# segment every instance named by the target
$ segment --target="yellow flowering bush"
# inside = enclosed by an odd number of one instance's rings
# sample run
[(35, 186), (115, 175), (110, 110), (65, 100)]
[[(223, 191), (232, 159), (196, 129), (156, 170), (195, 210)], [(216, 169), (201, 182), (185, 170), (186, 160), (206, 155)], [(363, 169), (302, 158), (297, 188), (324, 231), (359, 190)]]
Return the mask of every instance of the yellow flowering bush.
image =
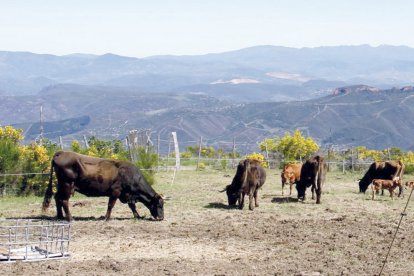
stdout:
[(202, 162), (201, 161), (198, 165), (198, 170), (205, 170), (206, 169), (206, 165)]
[(20, 186), (19, 191), (20, 194), (27, 194), (33, 191), (41, 194), (46, 187), (48, 183), (48, 176), (41, 177), (43, 176), (36, 175), (36, 173), (42, 173), (50, 171), (50, 158), (46, 148), (37, 144), (33, 143), (29, 145), (24, 145), (19, 147), (21, 168), (24, 173)]
[(253, 153), (246, 155), (245, 158), (246, 159), (254, 160), (260, 162), (261, 166), (265, 168), (268, 168), (268, 163), (265, 159), (264, 155), (260, 153), (253, 152)]
[(10, 126), (6, 126), (4, 127), (0, 127), (0, 139), (7, 139), (12, 141), (15, 143), (16, 143), (24, 139), (23, 132), (23, 130), (21, 129), (16, 129)]

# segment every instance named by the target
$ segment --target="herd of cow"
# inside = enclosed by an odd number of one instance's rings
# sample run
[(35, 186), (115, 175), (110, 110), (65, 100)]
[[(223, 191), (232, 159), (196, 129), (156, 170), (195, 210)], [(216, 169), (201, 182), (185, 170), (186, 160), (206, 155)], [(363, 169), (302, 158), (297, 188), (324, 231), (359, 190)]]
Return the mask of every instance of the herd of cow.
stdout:
[[(69, 198), (77, 191), (87, 196), (109, 196), (107, 211), (105, 217), (106, 221), (110, 218), (112, 210), (118, 198), (123, 203), (127, 203), (135, 218), (140, 218), (135, 203), (140, 202), (146, 206), (155, 220), (164, 220), (164, 199), (147, 182), (138, 168), (129, 162), (105, 159), (88, 156), (72, 152), (58, 151), (52, 158), (49, 183), (45, 193), (43, 204), (43, 212), (49, 207), (53, 191), (53, 172), (55, 172), (57, 180), (57, 186), (55, 198), (58, 219), (64, 219), (63, 210), (67, 220), (71, 222), (72, 218), (69, 208)], [(286, 183), (290, 185), (290, 196), (292, 192), (292, 186), (296, 184), (297, 195), (300, 200), (305, 200), (306, 189), (311, 187), (312, 199), (316, 199), (317, 204), (321, 204), (321, 195), (328, 168), (327, 164), (323, 157), (317, 155), (306, 160), (303, 164), (299, 163), (288, 164), (284, 166), (281, 175), (283, 196)], [(252, 210), (258, 206), (258, 191), (266, 181), (266, 172), (258, 161), (246, 159), (239, 162), (236, 172), (231, 184), (226, 186), (221, 192), (226, 191), (229, 205), (237, 205), (241, 210), (244, 206), (244, 196), (249, 195), (249, 209)], [(373, 162), (359, 183), (360, 192), (365, 193), (372, 182), (372, 200), (379, 190), (388, 189), (392, 199), (394, 189), (399, 188), (399, 196), (403, 194), (402, 176), (404, 172), (404, 164), (400, 161)], [(414, 181), (409, 181), (404, 185), (414, 188)]]
[[(359, 191), (365, 193), (369, 185), (372, 183), (372, 199), (375, 199), (375, 194), (382, 190), (383, 194), (384, 189), (388, 189), (390, 193), (391, 198), (393, 198), (394, 191), (398, 186), (399, 192), (398, 196), (400, 197), (403, 193), (402, 176), (404, 172), (404, 164), (400, 161), (384, 161), (382, 162), (376, 162), (372, 163), (362, 179), (359, 180)], [(290, 196), (292, 193), (292, 188), (293, 184), (300, 183), (302, 177), (305, 173), (307, 177), (311, 176), (311, 179), (316, 179), (315, 173), (311, 173), (305, 166), (309, 163), (307, 161), (303, 167), (301, 163), (286, 164), (284, 167), (281, 174), (282, 184), (282, 196), (284, 193), (284, 187), (286, 184), (290, 184)], [(409, 188), (414, 187), (414, 181), (407, 181), (404, 185)], [(323, 165), (323, 176), (326, 172), (326, 165)], [(300, 193), (298, 188), (298, 198), (300, 198)], [(320, 204), (320, 201), (316, 202)]]

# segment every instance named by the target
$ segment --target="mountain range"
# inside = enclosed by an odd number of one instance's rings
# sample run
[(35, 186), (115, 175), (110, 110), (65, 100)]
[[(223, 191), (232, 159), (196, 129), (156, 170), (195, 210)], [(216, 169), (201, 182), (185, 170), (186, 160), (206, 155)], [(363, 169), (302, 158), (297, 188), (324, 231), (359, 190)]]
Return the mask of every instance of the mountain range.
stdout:
[(27, 141), (39, 136), (39, 107), (43, 106), (45, 136), (54, 139), (60, 136), (70, 139), (93, 135), (107, 139), (124, 138), (130, 129), (150, 128), (161, 136), (166, 138), (171, 131), (176, 131), (183, 141), (198, 141), (200, 135), (212, 145), (234, 140), (252, 145), (266, 137), (281, 136), (287, 131), (299, 129), (305, 134), (314, 137), (321, 145), (336, 145), (343, 147), (360, 145), (380, 149), (393, 146), (414, 150), (414, 143), (410, 139), (414, 134), (412, 122), (414, 118), (412, 84), (414, 80), (414, 49), (403, 46), (386, 46), (372, 47), (363, 45), (296, 49), (273, 46), (259, 46), (225, 53), (196, 56), (157, 56), (139, 59), (108, 54), (102, 56), (79, 54), (60, 56), (15, 52), (0, 52), (0, 125), (13, 125), (24, 129)]

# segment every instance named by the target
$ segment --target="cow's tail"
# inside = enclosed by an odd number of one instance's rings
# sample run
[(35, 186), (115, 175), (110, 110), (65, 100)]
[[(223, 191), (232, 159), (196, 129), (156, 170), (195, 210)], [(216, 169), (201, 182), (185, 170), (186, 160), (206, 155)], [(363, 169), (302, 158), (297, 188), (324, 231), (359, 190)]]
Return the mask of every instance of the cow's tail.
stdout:
[(53, 194), (53, 189), (52, 185), (54, 165), (52, 159), (50, 173), (49, 177), (49, 181), (48, 186), (45, 192), (44, 198), (42, 206), (42, 212), (45, 212), (49, 206), (50, 204), (51, 198)]
[[(250, 172), (251, 168), (250, 161), (246, 161), (248, 162), (245, 162), (244, 171), (243, 182), (241, 188), (242, 189), (244, 189), (245, 186), (248, 185), (248, 175)], [(247, 158), (246, 160), (248, 160)]]

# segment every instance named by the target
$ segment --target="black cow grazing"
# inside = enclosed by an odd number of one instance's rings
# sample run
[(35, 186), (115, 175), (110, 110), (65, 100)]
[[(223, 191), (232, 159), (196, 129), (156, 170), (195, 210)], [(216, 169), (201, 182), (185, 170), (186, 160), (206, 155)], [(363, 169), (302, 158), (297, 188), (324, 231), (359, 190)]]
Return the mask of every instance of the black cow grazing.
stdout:
[(325, 181), (327, 170), (327, 165), (322, 157), (318, 156), (314, 156), (306, 161), (303, 165), (301, 171), (300, 178), (299, 182), (296, 187), (298, 192), (298, 199), (306, 200), (305, 199), (306, 188), (312, 186), (311, 190), (312, 192), (312, 199), (314, 199), (314, 193), (316, 190), (316, 203), (320, 205), (320, 200), (322, 191), (322, 187)]
[(228, 199), (228, 205), (233, 206), (239, 203), (239, 208), (243, 210), (244, 204), (244, 197), (247, 193), (249, 196), (249, 209), (254, 210), (253, 197), (255, 202), (255, 207), (259, 207), (257, 199), (258, 191), (262, 186), (265, 182), (266, 178), (266, 174), (265, 170), (261, 167), (259, 162), (252, 160), (246, 159), (239, 162), (236, 173), (233, 179), (231, 184), (227, 186), (222, 192), (226, 191)]
[[(404, 171), (405, 166), (402, 162), (398, 160), (399, 161), (386, 161), (376, 162), (372, 163), (367, 171), (363, 177), (359, 182), (359, 188), (360, 192), (365, 193), (368, 187), (374, 179), (379, 179), (392, 180), (398, 177), (402, 182), (402, 178)], [(399, 196), (401, 196), (403, 188), (399, 188)]]
[(108, 208), (105, 216), (106, 220), (110, 219), (112, 209), (119, 198), (122, 203), (127, 203), (132, 211), (135, 218), (140, 218), (135, 203), (138, 201), (142, 203), (149, 209), (152, 216), (157, 220), (163, 220), (164, 216), (163, 203), (163, 198), (147, 183), (139, 169), (129, 162), (106, 159), (88, 156), (72, 152), (59, 151), (55, 153), (51, 163), (51, 168), (49, 182), (44, 198), (43, 205), (43, 212), (50, 206), (50, 200), (53, 194), (52, 187), (53, 169), (57, 178), (57, 191), (55, 198), (58, 218), (63, 219), (62, 207), (65, 212), (67, 220), (71, 222), (72, 218), (69, 208), (69, 199), (75, 190), (85, 195), (94, 197), (105, 196), (109, 196)]

